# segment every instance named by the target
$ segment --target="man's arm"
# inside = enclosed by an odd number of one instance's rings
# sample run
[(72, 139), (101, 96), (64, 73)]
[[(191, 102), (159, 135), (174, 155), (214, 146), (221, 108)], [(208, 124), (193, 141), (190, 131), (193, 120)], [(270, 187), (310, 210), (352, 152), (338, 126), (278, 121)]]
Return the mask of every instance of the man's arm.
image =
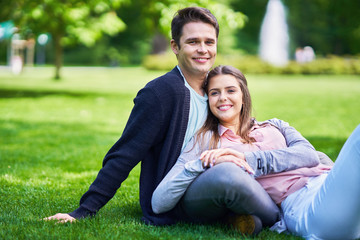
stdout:
[(158, 110), (161, 106), (159, 99), (148, 87), (140, 90), (137, 96), (134, 100), (135, 104), (121, 138), (116, 142), (106, 155), (103, 162), (103, 166), (96, 178), (87, 191), (82, 197), (80, 201), (80, 207), (69, 214), (56, 214), (48, 219), (70, 219), (74, 218), (78, 219), (93, 215), (112, 198), (121, 184), (128, 176), (131, 170), (136, 166), (138, 162), (142, 160), (152, 146), (160, 141), (162, 118)]
[(314, 148), (309, 141), (304, 138), (295, 128), (291, 127), (288, 123), (278, 119), (272, 119), (267, 121), (272, 124), (278, 128), (280, 132), (284, 135), (288, 147), (283, 149), (277, 150), (263, 151), (249, 152), (245, 152), (245, 159), (249, 164), (255, 171), (255, 177), (272, 173), (275, 173), (292, 170), (299, 168), (306, 167), (313, 167), (319, 164), (320, 162), (318, 155)]

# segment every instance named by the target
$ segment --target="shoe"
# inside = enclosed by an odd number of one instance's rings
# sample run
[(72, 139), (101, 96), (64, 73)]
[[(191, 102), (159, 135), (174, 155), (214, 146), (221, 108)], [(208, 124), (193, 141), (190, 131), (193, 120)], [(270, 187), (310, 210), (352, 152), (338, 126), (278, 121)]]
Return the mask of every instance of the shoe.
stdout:
[(228, 218), (228, 221), (229, 225), (243, 234), (249, 235), (252, 236), (256, 236), (262, 229), (262, 223), (260, 219), (257, 216), (253, 215), (238, 215), (234, 214)]

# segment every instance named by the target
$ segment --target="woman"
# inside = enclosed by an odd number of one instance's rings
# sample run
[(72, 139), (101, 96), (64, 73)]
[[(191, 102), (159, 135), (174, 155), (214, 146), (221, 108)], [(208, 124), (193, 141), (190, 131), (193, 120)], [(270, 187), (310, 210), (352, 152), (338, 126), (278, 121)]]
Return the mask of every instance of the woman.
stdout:
[[(274, 161), (271, 157), (271, 151), (289, 151), (289, 139), (294, 137), (281, 134), (277, 127), (285, 123), (280, 120), (274, 119), (262, 123), (258, 123), (250, 117), (251, 111), (251, 101), (245, 78), (239, 70), (229, 66), (219, 66), (211, 71), (205, 84), (205, 89), (209, 97), (209, 104), (210, 112), (205, 124), (181, 155), (173, 168), (159, 185), (153, 194), (152, 205), (154, 212), (159, 213), (172, 209), (179, 201), (192, 181), (200, 174), (210, 168), (224, 162), (232, 162), (256, 178), (282, 210), (286, 227), (279, 222), (274, 229), (280, 231), (287, 229), (294, 234), (310, 239), (352, 239), (360, 237), (360, 187), (356, 184), (360, 183), (360, 126), (356, 129), (344, 146), (333, 168), (321, 164), (313, 165), (307, 163), (308, 159), (299, 160), (297, 157), (303, 154), (297, 147), (293, 149), (291, 154), (284, 154), (284, 160), (279, 153), (276, 168), (265, 171), (254, 167), (252, 155), (264, 154), (269, 162)], [(295, 137), (305, 146), (309, 159), (313, 158), (315, 151), (299, 135)]]

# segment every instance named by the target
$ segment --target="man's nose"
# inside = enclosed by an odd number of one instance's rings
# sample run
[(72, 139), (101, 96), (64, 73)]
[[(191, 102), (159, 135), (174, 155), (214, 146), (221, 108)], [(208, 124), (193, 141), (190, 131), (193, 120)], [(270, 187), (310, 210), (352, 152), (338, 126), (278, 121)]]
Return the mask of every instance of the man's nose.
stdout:
[(198, 52), (202, 53), (206, 53), (207, 52), (207, 48), (205, 43), (204, 42), (200, 43), (200, 44), (197, 50), (198, 50)]

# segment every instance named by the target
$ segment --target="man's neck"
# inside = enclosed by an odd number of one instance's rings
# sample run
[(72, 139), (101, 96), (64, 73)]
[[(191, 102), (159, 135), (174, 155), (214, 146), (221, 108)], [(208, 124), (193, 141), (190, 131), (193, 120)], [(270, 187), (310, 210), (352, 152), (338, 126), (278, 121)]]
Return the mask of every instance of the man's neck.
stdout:
[(199, 95), (204, 96), (205, 94), (203, 87), (202, 87), (206, 77), (206, 74), (200, 74), (200, 73), (197, 75), (191, 74), (185, 73), (187, 72), (182, 71), (182, 73), (184, 77), (187, 82)]

